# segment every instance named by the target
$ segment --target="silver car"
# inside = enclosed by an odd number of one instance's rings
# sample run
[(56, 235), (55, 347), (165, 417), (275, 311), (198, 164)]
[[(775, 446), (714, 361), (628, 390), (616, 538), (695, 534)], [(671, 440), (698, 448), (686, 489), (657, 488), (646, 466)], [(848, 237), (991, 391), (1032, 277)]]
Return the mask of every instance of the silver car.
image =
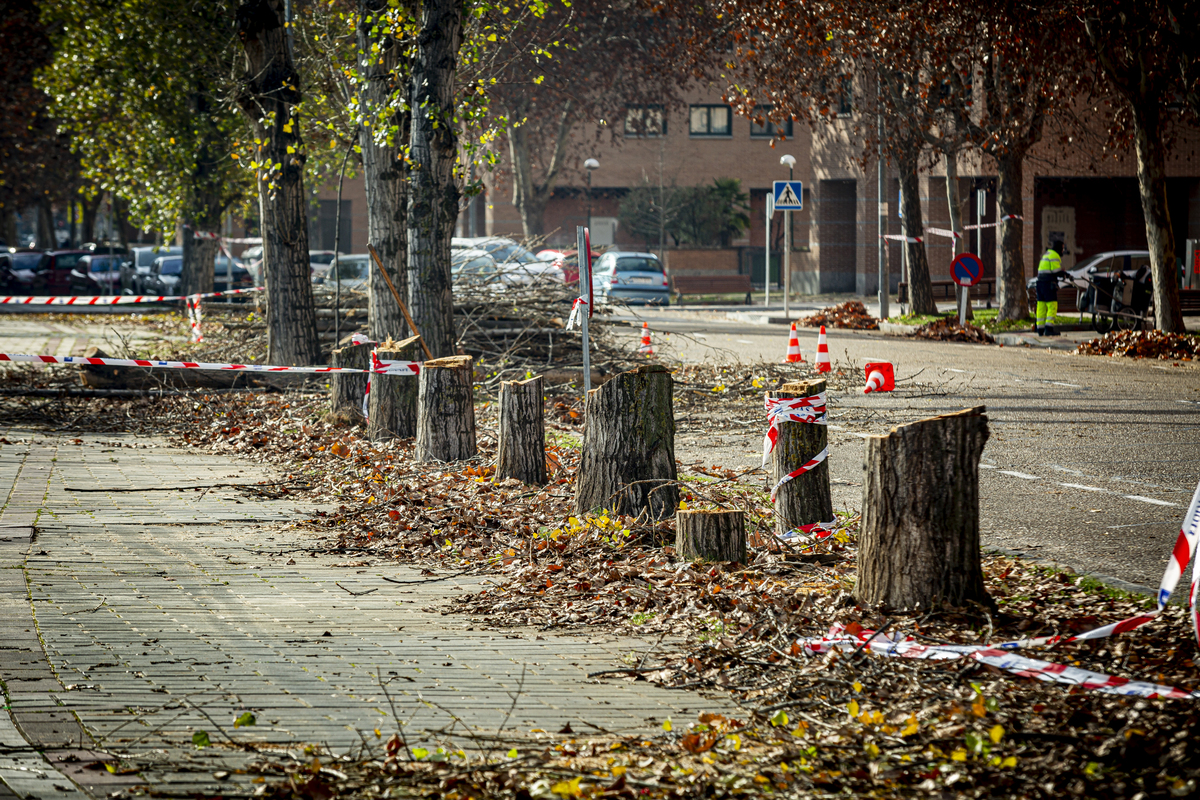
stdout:
[(670, 305), (670, 289), (669, 280), (657, 256), (651, 253), (637, 252), (609, 252), (600, 256), (593, 266), (592, 285), (597, 301), (619, 300), (628, 304)]

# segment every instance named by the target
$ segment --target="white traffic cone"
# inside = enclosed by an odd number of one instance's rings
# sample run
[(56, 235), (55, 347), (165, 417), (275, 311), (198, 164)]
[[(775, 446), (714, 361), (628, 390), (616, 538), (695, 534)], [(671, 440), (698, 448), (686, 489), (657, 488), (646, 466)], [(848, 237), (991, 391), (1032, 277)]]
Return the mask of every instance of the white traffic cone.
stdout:
[(790, 335), (785, 360), (786, 363), (803, 363), (803, 358), (800, 349), (797, 334), (796, 324), (794, 321), (791, 325)]
[(644, 322), (641, 337), (641, 343), (638, 351), (639, 354), (654, 355), (654, 350), (651, 341), (650, 329), (648, 327), (648, 323)]
[(817, 371), (822, 373), (831, 371), (831, 365), (827, 343), (825, 326), (820, 326), (815, 367)]

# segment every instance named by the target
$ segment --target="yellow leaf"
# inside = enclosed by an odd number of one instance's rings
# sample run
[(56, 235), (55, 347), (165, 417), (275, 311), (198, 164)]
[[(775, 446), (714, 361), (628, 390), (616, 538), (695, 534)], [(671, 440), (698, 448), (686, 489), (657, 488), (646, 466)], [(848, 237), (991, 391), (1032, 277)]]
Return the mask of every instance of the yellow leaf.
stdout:
[(679, 504), (679, 510), (687, 510), (688, 506), (686, 502), (681, 500)]
[(290, 120), (283, 125), (283, 131), (287, 133), (291, 133), (293, 128), (293, 124)]
[(1001, 766), (1007, 768), (1015, 768), (1017, 763), (1017, 759), (1013, 756), (1009, 756), (1002, 761)]
[(730, 734), (726, 736), (726, 741), (730, 742), (734, 750), (740, 750), (741, 744), (740, 736), (736, 734)]
[(974, 715), (978, 717), (983, 717), (986, 713), (986, 707), (984, 698), (980, 694), (972, 705), (971, 709)]
[(992, 742), (998, 744), (1003, 737), (1005, 731), (1003, 727), (997, 724), (989, 730), (989, 736)]
[(663, 722), (662, 726), (663, 730), (667, 732), (671, 732), (673, 727), (672, 722), (669, 718)]
[(879, 711), (877, 710), (871, 713), (871, 721), (873, 724), (880, 725), (884, 723), (885, 719), (884, 715)]
[(287, 148), (287, 153), (290, 154), (294, 154), (295, 152), (295, 147), (290, 145)]
[(579, 797), (582, 793), (580, 787), (581, 777), (577, 777), (569, 781), (563, 781), (556, 784), (551, 788), (552, 793), (572, 797)]
[(863, 688), (862, 684), (856, 680), (852, 685), (853, 690), (857, 693), (861, 693)]
[(875, 743), (871, 742), (866, 745), (865, 749), (868, 755), (873, 758), (878, 757), (880, 753), (878, 746)]
[(860, 712), (859, 709), (859, 705), (856, 700), (851, 700), (847, 707), (849, 714), (853, 717), (857, 718)]
[(953, 761), (957, 761), (961, 762), (967, 760), (967, 750), (960, 748), (951, 753), (951, 758)]
[(625, 773), (628, 767), (624, 766), (614, 766), (611, 768), (611, 772), (614, 777), (619, 777)]

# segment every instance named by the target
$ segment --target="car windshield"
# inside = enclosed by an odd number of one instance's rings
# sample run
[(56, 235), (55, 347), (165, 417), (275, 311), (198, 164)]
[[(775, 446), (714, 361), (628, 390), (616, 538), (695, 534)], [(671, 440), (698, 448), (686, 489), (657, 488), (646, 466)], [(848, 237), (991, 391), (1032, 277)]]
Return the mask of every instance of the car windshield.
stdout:
[(161, 263), (159, 271), (161, 275), (180, 275), (182, 272), (182, 258), (172, 258), (168, 259), (164, 259)]
[(625, 257), (616, 259), (615, 272), (648, 272), (661, 273), (663, 272), (660, 262), (656, 259), (641, 257)]
[(97, 257), (93, 256), (88, 270), (93, 273), (118, 271), (120, 266), (121, 260), (115, 257)]
[(176, 254), (181, 254), (181, 250), (177, 248), (164, 247), (158, 248), (148, 248), (136, 250), (135, 252), (136, 266), (149, 268), (156, 259), (169, 255)]
[(452, 273), (456, 275), (462, 274), (479, 275), (487, 275), (494, 274), (496, 270), (494, 262), (491, 257), (483, 256), (478, 256), (469, 260), (459, 261), (452, 263)]
[(330, 265), (334, 258), (334, 253), (318, 253), (310, 252), (310, 264)]
[(40, 267), (44, 257), (42, 253), (17, 253), (12, 255), (13, 265), (14, 269), (21, 270), (36, 270)]
[(58, 269), (71, 269), (75, 268), (83, 257), (83, 254), (66, 254), (55, 257), (55, 267)]
[(360, 279), (366, 277), (367, 263), (365, 259), (348, 259), (342, 256), (338, 261), (334, 278), (339, 281)]
[(497, 263), (527, 263), (537, 261), (537, 257), (529, 250), (516, 244), (499, 241), (483, 243), (479, 248), (488, 252)]

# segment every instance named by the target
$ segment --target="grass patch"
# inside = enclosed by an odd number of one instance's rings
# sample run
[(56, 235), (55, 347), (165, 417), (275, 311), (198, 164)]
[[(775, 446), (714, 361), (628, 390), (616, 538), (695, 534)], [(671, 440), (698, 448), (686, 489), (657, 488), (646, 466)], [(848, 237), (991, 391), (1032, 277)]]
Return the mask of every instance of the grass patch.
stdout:
[(886, 321), (890, 323), (906, 325), (920, 326), (942, 319), (950, 314), (933, 314), (919, 315), (911, 314), (900, 315), (889, 317)]
[[(1011, 331), (1030, 332), (1033, 328), (1035, 318), (1027, 317), (1022, 319), (1001, 321), (997, 319), (999, 309), (975, 309), (973, 324), (992, 333), (1013, 332)], [(1077, 313), (1073, 315), (1057, 315), (1051, 324), (1058, 327), (1073, 326), (1081, 324)]]

